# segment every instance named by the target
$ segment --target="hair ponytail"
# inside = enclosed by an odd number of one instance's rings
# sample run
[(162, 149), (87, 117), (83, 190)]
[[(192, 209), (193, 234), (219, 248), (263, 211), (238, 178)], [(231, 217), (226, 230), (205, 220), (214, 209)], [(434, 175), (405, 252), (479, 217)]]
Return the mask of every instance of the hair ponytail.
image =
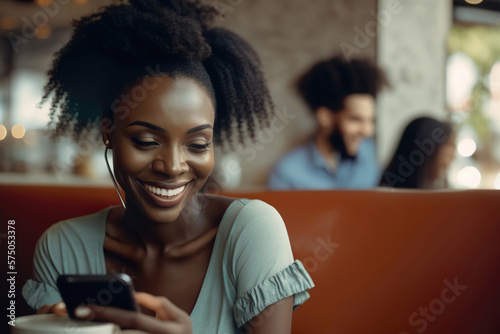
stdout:
[(215, 28), (206, 31), (205, 36), (208, 43), (212, 49), (212, 54), (204, 62), (205, 67), (211, 79), (214, 89), (217, 103), (215, 123), (221, 129), (216, 134), (215, 140), (219, 143), (231, 138), (233, 133), (232, 124), (237, 124), (238, 140), (242, 145), (245, 141), (245, 134), (249, 135), (250, 139), (255, 140), (255, 129), (257, 125), (267, 125), (269, 116), (274, 106), (263, 74), (260, 68), (260, 61), (258, 56), (251, 46), (237, 35), (223, 28)]

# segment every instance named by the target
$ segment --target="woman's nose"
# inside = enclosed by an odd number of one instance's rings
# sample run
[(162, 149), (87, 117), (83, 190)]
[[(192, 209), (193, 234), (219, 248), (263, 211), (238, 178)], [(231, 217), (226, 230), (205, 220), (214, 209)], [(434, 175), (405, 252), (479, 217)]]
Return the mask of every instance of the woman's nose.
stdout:
[(183, 154), (182, 150), (175, 148), (166, 148), (160, 151), (153, 162), (153, 171), (163, 173), (171, 177), (174, 177), (182, 174), (188, 171), (189, 167)]

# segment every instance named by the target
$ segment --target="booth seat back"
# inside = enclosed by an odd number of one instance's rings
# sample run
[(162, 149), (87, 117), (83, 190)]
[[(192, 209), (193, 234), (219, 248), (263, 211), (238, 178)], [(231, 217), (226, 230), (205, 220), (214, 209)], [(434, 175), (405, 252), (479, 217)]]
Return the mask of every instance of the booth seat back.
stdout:
[[(232, 194), (241, 197), (262, 199), (275, 207), (282, 215), (287, 227), (295, 257), (304, 263), (316, 285), (310, 292), (311, 298), (293, 313), (293, 333), (378, 333), (382, 334), (431, 333), (500, 333), (500, 192), (480, 190), (440, 192), (374, 190), (370, 191), (308, 191)], [(5, 227), (7, 220), (16, 220), (17, 317), (29, 312), (20, 295), (21, 286), (31, 275), (33, 250), (37, 239), (46, 228), (57, 221), (94, 212), (110, 205), (120, 204), (113, 188), (2, 185), (0, 192), (0, 217)]]

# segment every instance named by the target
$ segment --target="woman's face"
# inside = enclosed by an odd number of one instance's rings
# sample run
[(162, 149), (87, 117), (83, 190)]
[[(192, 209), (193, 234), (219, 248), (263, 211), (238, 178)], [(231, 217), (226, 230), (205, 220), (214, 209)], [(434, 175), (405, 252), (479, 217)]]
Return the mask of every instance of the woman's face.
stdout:
[(439, 147), (436, 153), (434, 164), (433, 179), (437, 178), (446, 174), (449, 167), (455, 158), (456, 146), (456, 135), (453, 131), (449, 136), (448, 140)]
[(439, 148), (438, 152), (438, 156), (437, 163), (438, 167), (445, 171), (446, 171), (451, 164), (455, 158), (456, 146), (456, 135), (453, 131), (450, 135), (448, 140)]
[[(215, 113), (211, 99), (203, 89), (192, 80), (184, 78), (173, 79), (169, 77), (164, 76), (156, 78), (159, 86), (149, 91), (140, 101), (121, 101), (117, 106), (122, 111), (127, 108), (127, 112), (114, 116), (115, 128), (109, 138), (113, 153), (115, 176), (126, 194), (127, 208), (135, 208), (151, 221), (159, 223), (173, 222), (178, 218), (182, 210), (193, 196), (205, 183), (214, 166), (214, 155), (212, 145), (214, 118)], [(130, 91), (135, 92), (133, 87)]]

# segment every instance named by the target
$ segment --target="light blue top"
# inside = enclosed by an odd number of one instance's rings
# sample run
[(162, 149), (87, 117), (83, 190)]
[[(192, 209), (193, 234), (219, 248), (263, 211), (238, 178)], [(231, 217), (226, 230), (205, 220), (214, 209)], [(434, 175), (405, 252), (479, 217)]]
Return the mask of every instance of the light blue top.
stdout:
[(380, 171), (376, 160), (374, 143), (372, 139), (365, 139), (360, 145), (356, 159), (340, 159), (340, 156), (335, 157), (340, 160), (336, 169), (332, 170), (327, 164), (313, 141), (294, 149), (285, 155), (275, 166), (270, 175), (268, 182), (269, 189), (278, 190), (309, 189), (327, 190), (328, 189), (368, 189), (376, 187), (378, 184)]
[[(290, 296), (294, 295), (294, 308), (306, 301), (309, 297), (307, 290), (315, 286), (309, 275), (299, 260), (294, 261), (288, 236), (284, 222), (278, 212), (271, 206), (259, 200), (238, 199), (231, 203), (220, 222), (207, 272), (194, 308), (190, 315), (192, 320), (194, 333), (238, 333), (238, 328), (256, 316), (268, 306)], [(46, 304), (53, 304), (63, 301), (56, 287), (57, 277), (62, 274), (106, 274), (103, 246), (107, 219), (110, 207), (96, 213), (58, 223), (50, 227), (39, 240), (36, 247), (34, 261), (34, 278), (27, 281), (22, 290), (22, 294), (30, 306), (37, 309)]]

